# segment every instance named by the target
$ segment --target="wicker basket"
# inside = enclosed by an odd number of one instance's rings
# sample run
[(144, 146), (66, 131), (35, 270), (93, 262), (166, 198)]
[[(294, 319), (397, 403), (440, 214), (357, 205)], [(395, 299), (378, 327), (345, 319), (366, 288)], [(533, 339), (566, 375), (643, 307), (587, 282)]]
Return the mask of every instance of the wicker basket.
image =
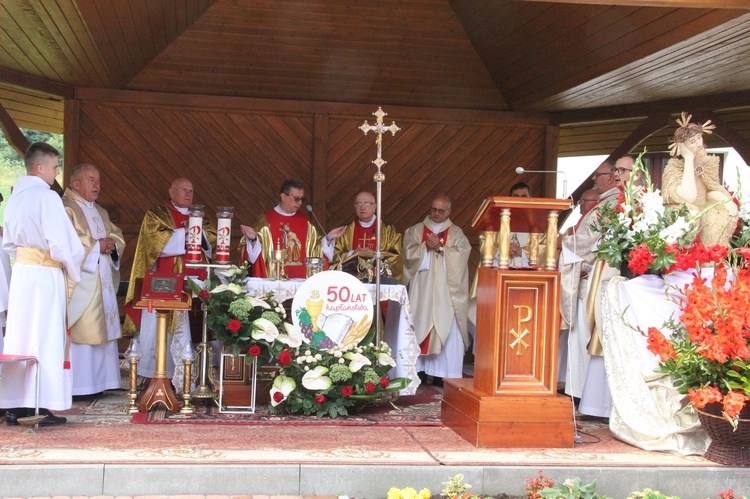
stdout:
[(698, 409), (699, 418), (712, 440), (704, 456), (714, 462), (731, 466), (750, 466), (750, 411), (747, 406), (741, 413), (736, 432), (730, 424), (721, 416), (722, 405), (718, 403), (708, 404), (704, 410)]

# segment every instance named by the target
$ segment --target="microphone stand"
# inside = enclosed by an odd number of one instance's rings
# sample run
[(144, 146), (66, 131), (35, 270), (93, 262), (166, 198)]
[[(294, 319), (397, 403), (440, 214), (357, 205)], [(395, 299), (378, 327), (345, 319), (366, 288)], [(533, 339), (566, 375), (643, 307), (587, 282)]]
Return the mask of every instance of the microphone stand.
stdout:
[(382, 256), (381, 245), (382, 211), (382, 184), (385, 179), (385, 175), (381, 171), (381, 167), (387, 162), (382, 157), (382, 139), (383, 133), (390, 131), (394, 137), (400, 129), (393, 121), (391, 126), (383, 125), (383, 117), (387, 115), (379, 106), (377, 111), (373, 114), (376, 118), (376, 126), (370, 126), (366, 121), (359, 128), (363, 131), (366, 136), (371, 129), (376, 133), (377, 158), (371, 162), (376, 165), (377, 171), (373, 178), (376, 184), (376, 199), (377, 203), (376, 210), (376, 249), (374, 257), (376, 261), (376, 287), (375, 302), (376, 334), (378, 343), (382, 342), (382, 331), (380, 315), (381, 261)]

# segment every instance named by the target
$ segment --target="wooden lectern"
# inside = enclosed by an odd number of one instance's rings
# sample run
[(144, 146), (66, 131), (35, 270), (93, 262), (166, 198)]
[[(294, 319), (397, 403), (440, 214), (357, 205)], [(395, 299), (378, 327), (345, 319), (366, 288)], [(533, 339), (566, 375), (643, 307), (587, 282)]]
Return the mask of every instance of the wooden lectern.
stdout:
[(191, 309), (192, 295), (182, 291), (180, 280), (179, 300), (169, 299), (165, 300), (144, 298), (142, 293), (143, 279), (139, 278), (136, 282), (134, 296), (142, 297), (132, 305), (136, 309), (145, 309), (156, 312), (157, 319), (156, 346), (155, 350), (156, 360), (155, 372), (148, 385), (141, 393), (139, 397), (139, 411), (148, 411), (158, 403), (163, 404), (170, 413), (175, 412), (180, 408), (170, 381), (167, 377), (167, 323), (170, 312), (174, 310), (183, 310), (187, 311)]
[[(477, 447), (574, 447), (573, 407), (571, 398), (557, 394), (557, 377), (559, 330), (560, 275), (556, 268), (557, 221), (560, 211), (570, 208), (570, 200), (496, 196), (484, 200), (471, 225), (485, 234), (485, 244), (478, 278), (475, 370), (473, 379), (446, 379), (442, 404), (442, 422)], [(546, 233), (546, 248), (539, 265), (527, 270), (512, 270), (508, 267), (511, 232), (530, 233), (530, 253), (534, 253), (541, 232)], [(497, 248), (499, 268), (493, 268), (493, 258)]]

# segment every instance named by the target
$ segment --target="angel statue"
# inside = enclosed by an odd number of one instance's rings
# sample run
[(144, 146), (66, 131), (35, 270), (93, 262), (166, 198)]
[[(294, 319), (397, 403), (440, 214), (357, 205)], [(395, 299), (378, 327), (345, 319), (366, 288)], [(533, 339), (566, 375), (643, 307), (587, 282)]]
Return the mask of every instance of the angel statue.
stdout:
[(709, 120), (702, 124), (690, 123), (692, 115), (682, 112), (681, 117), (676, 120), (680, 126), (675, 132), (670, 150), (672, 156), (664, 170), (662, 186), (662, 192), (666, 206), (687, 205), (694, 216), (700, 214), (698, 235), (703, 243), (707, 245), (721, 244), (727, 247), (737, 225), (738, 209), (729, 192), (722, 186), (719, 176), (719, 157), (708, 154), (703, 143), (703, 134), (710, 134), (715, 127)]

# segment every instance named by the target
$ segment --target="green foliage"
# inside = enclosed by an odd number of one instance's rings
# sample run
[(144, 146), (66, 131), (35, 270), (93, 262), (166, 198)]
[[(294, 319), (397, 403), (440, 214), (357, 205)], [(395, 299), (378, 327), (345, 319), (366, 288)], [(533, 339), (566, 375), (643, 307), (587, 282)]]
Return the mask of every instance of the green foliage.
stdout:
[(443, 482), (444, 488), (442, 491), (443, 495), (449, 498), (460, 498), (465, 494), (467, 489), (471, 488), (471, 485), (463, 483), (464, 478), (464, 474), (457, 474), (446, 482)]
[(655, 491), (647, 488), (642, 491), (638, 492), (633, 492), (628, 499), (681, 499), (677, 496), (668, 496), (658, 491)]
[(565, 480), (562, 484), (540, 490), (538, 493), (539, 497), (547, 499), (605, 499), (607, 496), (602, 496), (596, 493), (596, 481), (584, 485), (579, 477), (574, 478)]

